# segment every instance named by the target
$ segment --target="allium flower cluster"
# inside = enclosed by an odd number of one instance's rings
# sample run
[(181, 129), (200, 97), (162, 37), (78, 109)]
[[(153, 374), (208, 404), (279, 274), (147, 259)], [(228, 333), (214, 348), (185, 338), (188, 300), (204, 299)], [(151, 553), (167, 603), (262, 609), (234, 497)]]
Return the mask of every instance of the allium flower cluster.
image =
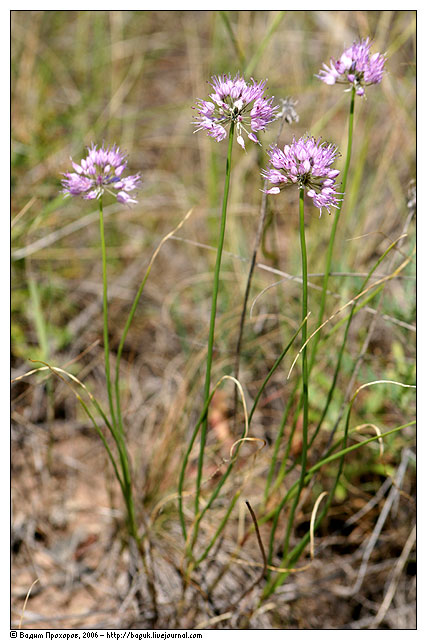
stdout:
[(306, 195), (313, 199), (313, 204), (320, 209), (320, 215), (323, 207), (330, 213), (330, 207), (337, 207), (341, 196), (336, 190), (335, 181), (340, 172), (331, 168), (338, 152), (336, 145), (326, 143), (311, 137), (305, 136), (297, 140), (293, 139), (292, 145), (285, 145), (282, 151), (278, 146), (273, 146), (268, 152), (272, 168), (262, 171), (262, 176), (275, 186), (265, 191), (269, 194), (278, 194), (282, 188), (294, 184), (306, 190)]
[(71, 160), (75, 173), (65, 173), (62, 181), (63, 193), (67, 196), (81, 196), (85, 199), (99, 199), (105, 191), (116, 197), (119, 202), (129, 204), (138, 202), (128, 194), (137, 188), (140, 182), (139, 174), (123, 177), (122, 175), (127, 166), (126, 154), (114, 145), (110, 147), (102, 147), (98, 149), (96, 145), (92, 144), (88, 151), (87, 157), (78, 164)]
[(327, 84), (332, 85), (336, 83), (349, 84), (355, 87), (357, 95), (362, 96), (365, 94), (365, 86), (380, 83), (382, 79), (384, 70), (385, 57), (378, 52), (370, 56), (370, 50), (371, 44), (368, 38), (358, 42), (354, 42), (352, 46), (344, 51), (338, 61), (332, 58), (330, 59), (330, 67), (323, 63), (324, 69), (320, 70), (317, 77)]
[(251, 141), (260, 144), (255, 132), (262, 130), (276, 118), (277, 106), (272, 106), (273, 98), (264, 98), (265, 81), (257, 84), (252, 77), (250, 84), (237, 74), (232, 80), (230, 75), (216, 76), (212, 77), (211, 85), (215, 91), (209, 95), (210, 101), (199, 100), (197, 105), (198, 115), (194, 123), (199, 127), (195, 131), (205, 129), (209, 135), (219, 141), (223, 140), (227, 136), (226, 126), (232, 122), (235, 123), (238, 144), (244, 149), (245, 145), (243, 134), (244, 132)]

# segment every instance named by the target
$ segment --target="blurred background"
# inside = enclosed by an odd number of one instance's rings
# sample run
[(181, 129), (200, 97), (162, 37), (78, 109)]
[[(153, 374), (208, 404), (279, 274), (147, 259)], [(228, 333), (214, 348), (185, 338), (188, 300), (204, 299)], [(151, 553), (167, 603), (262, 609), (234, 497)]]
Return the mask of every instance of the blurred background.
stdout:
[[(352, 164), (336, 242), (327, 311), (330, 315), (355, 294), (364, 276), (393, 240), (406, 233), (399, 247), (379, 269), (380, 275), (391, 273), (411, 252), (415, 243), (416, 14), (411, 11), (12, 11), (12, 378), (17, 378), (34, 367), (29, 358), (65, 368), (82, 380), (105, 407), (107, 395), (103, 371), (101, 267), (97, 204), (62, 197), (61, 174), (70, 169), (70, 157), (79, 162), (89, 144), (117, 144), (129, 154), (129, 169), (143, 174), (139, 202), (130, 209), (104, 199), (110, 300), (110, 344), (113, 359), (129, 308), (155, 247), (193, 206), (193, 214), (176, 236), (164, 245), (154, 265), (125, 346), (122, 378), (123, 403), (142, 523), (152, 518), (153, 565), (163, 612), (161, 628), (238, 628), (236, 618), (204, 624), (222, 611), (232, 592), (243, 591), (257, 570), (236, 564), (218, 583), (212, 611), (197, 595), (182, 605), (179, 573), (182, 545), (173, 496), (183, 455), (201, 405), (212, 278), (227, 147), (194, 130), (195, 102), (208, 96), (212, 74), (245, 72), (259, 81), (267, 79), (268, 95), (295, 99), (299, 121), (285, 124), (279, 141), (282, 145), (307, 132), (339, 145), (341, 170), (346, 149), (349, 96), (341, 86), (327, 86), (315, 77), (322, 65), (360, 37), (373, 39), (373, 49), (387, 56), (385, 79), (356, 100)], [(36, 578), (22, 626), (29, 628), (150, 628), (150, 620), (134, 602), (121, 535), (122, 504), (103, 448), (68, 386), (42, 373), (16, 381), (12, 388), (12, 623), (17, 626), (28, 589)], [(413, 547), (396, 569), (414, 525), (414, 432), (406, 430), (387, 440), (385, 454), (379, 461), (376, 443), (350, 456), (334, 507), (319, 532), (319, 551), (309, 571), (291, 575), (266, 609), (251, 618), (250, 628), (415, 628)], [(245, 330), (240, 379), (250, 400), (300, 321), (300, 266), (297, 189), (270, 201), (249, 303), (252, 308)], [(415, 267), (412, 259), (399, 276), (386, 283), (383, 293), (355, 316), (331, 415), (320, 436), (325, 444), (345, 396), (355, 362), (361, 358), (355, 387), (378, 378), (413, 384), (415, 379)], [(247, 144), (246, 153), (235, 145), (216, 334), (213, 380), (232, 371), (243, 298), (259, 215), (265, 150), (277, 137), (277, 123), (262, 135), (262, 148)], [(379, 385), (360, 395), (354, 424), (373, 423), (384, 429), (411, 421), (414, 413), (414, 390)], [(310, 280), (310, 329), (314, 328), (332, 217), (306, 206), (306, 227)], [(233, 388), (224, 387), (216, 396), (211, 412), (206, 475), (213, 473), (237, 436), (232, 418)], [(253, 435), (273, 443), (287, 397), (286, 373), (296, 352), (270, 384), (252, 427)], [(330, 383), (343, 329), (339, 328), (319, 346), (310, 399), (313, 422), (320, 415)], [(242, 510), (238, 510), (224, 532), (224, 542), (208, 569), (221, 576), (242, 526)], [(254, 508), (261, 499), (270, 452), (267, 446), (251, 465), (247, 490)], [(367, 543), (386, 507), (388, 513), (355, 591)], [(310, 503), (297, 520), (296, 540), (306, 531), (311, 511)], [(254, 540), (244, 548), (245, 557), (260, 561)], [(211, 517), (218, 522), (228, 504), (226, 495)], [(291, 455), (298, 455), (301, 443), (297, 432)], [(382, 607), (391, 586), (395, 589), (388, 607)], [(386, 502), (397, 485), (392, 505)], [(188, 472), (195, 474), (195, 459)]]

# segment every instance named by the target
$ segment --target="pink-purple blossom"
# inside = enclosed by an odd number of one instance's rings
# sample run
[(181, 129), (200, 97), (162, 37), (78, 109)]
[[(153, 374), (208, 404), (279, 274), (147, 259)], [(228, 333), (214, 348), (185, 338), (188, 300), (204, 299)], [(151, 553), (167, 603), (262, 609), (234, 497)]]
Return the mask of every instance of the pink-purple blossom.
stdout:
[(223, 140), (227, 134), (226, 128), (231, 122), (235, 123), (238, 144), (245, 149), (244, 133), (253, 142), (260, 144), (256, 132), (264, 131), (267, 125), (276, 119), (276, 112), (279, 106), (273, 106), (273, 97), (268, 98), (264, 97), (265, 82), (257, 83), (252, 77), (250, 83), (246, 82), (243, 77), (238, 74), (232, 80), (231, 75), (213, 76), (211, 84), (214, 91), (209, 96), (210, 100), (199, 100), (197, 104), (198, 115), (194, 123), (197, 127), (196, 131), (203, 129), (207, 131), (208, 135), (219, 141)]
[(305, 190), (308, 197), (312, 198), (314, 205), (320, 209), (326, 208), (330, 214), (330, 207), (337, 207), (342, 195), (336, 191), (336, 179), (340, 172), (332, 167), (338, 153), (336, 145), (327, 143), (305, 135), (298, 140), (294, 138), (292, 144), (285, 145), (283, 149), (273, 145), (268, 152), (271, 167), (262, 171), (262, 176), (270, 182), (273, 186), (265, 191), (268, 194), (279, 194), (282, 188), (292, 185), (296, 185), (300, 188)]
[(136, 174), (124, 177), (123, 173), (127, 166), (127, 155), (115, 145), (108, 147), (103, 146), (99, 149), (93, 144), (88, 150), (87, 157), (81, 160), (80, 165), (70, 160), (75, 172), (63, 174), (62, 186), (65, 196), (81, 196), (85, 199), (99, 199), (106, 191), (115, 197), (120, 202), (126, 204), (138, 202), (128, 194), (134, 190), (140, 185), (140, 175)]
[(330, 67), (323, 63), (323, 68), (316, 77), (317, 77), (327, 84), (332, 85), (336, 83), (343, 84), (349, 84), (356, 88), (356, 95), (363, 96), (365, 93), (365, 87), (374, 84), (379, 84), (383, 78), (385, 58), (381, 53), (370, 54), (370, 50), (372, 43), (367, 38), (358, 42), (354, 42), (352, 46), (346, 49), (338, 60), (331, 58), (330, 63)]

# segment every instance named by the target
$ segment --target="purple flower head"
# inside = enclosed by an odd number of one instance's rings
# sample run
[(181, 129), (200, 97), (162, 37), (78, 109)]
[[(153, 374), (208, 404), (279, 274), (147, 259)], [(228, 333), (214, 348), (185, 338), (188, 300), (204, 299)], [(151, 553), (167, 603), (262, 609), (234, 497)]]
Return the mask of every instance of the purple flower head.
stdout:
[(227, 134), (225, 126), (232, 122), (236, 123), (237, 141), (243, 149), (246, 148), (242, 133), (246, 133), (249, 139), (254, 142), (260, 144), (255, 132), (262, 130), (275, 119), (278, 106), (272, 106), (273, 98), (264, 98), (265, 81), (257, 84), (252, 77), (249, 85), (238, 73), (233, 80), (230, 75), (216, 76), (212, 77), (211, 85), (215, 91), (209, 95), (210, 101), (199, 100), (197, 105), (198, 115), (194, 123), (197, 127), (196, 132), (204, 128), (209, 135), (219, 141), (223, 140)]
[(313, 204), (321, 210), (324, 206), (330, 214), (330, 207), (337, 207), (341, 196), (336, 190), (335, 181), (340, 172), (331, 167), (338, 153), (336, 145), (326, 143), (312, 137), (304, 136), (298, 140), (294, 138), (291, 145), (285, 145), (282, 151), (278, 146), (274, 146), (268, 151), (271, 167), (262, 171), (262, 176), (274, 186), (264, 192), (268, 194), (278, 194), (282, 188), (294, 184), (298, 185), (300, 189), (305, 189), (307, 196), (313, 199)]
[(325, 63), (316, 78), (317, 77), (327, 84), (332, 85), (336, 83), (345, 84), (349, 84), (355, 87), (357, 95), (363, 96), (365, 93), (365, 86), (380, 83), (382, 79), (384, 70), (385, 57), (378, 53), (370, 55), (370, 50), (371, 44), (368, 38), (355, 43), (343, 52), (339, 60), (331, 59), (329, 68)]
[(63, 191), (66, 196), (81, 196), (85, 199), (99, 199), (105, 191), (116, 197), (119, 202), (126, 204), (138, 202), (128, 194), (138, 187), (140, 183), (140, 178), (139, 174), (123, 177), (122, 175), (127, 165), (126, 154), (114, 145), (110, 147), (102, 147), (98, 149), (96, 145), (92, 144), (85, 159), (82, 159), (80, 165), (71, 160), (74, 171), (73, 173), (65, 173), (62, 181)]

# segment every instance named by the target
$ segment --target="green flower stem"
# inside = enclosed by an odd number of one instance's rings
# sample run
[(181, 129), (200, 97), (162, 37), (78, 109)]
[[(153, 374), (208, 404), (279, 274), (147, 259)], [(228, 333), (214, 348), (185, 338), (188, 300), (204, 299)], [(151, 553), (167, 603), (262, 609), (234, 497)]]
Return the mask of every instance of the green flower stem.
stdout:
[(100, 197), (99, 202), (100, 236), (101, 238), (102, 265), (103, 287), (103, 326), (104, 342), (105, 368), (106, 380), (111, 417), (114, 427), (116, 424), (115, 411), (114, 411), (112, 391), (110, 369), (109, 348), (108, 325), (108, 302), (107, 281), (106, 258), (106, 253), (103, 212), (102, 199)]
[[(303, 489), (306, 470), (308, 445), (308, 411), (309, 407), (308, 398), (308, 375), (307, 348), (304, 347), (302, 353), (302, 369), (303, 391), (303, 418), (302, 441), (301, 468), (298, 489), (293, 502), (290, 513), (284, 543), (284, 556), (288, 553), (289, 540), (293, 525), (296, 510), (302, 489)], [(306, 318), (308, 310), (307, 277), (308, 272), (307, 265), (307, 255), (305, 239), (304, 204), (304, 188), (300, 186), (299, 199), (300, 235), (302, 270), (302, 320)], [(302, 342), (304, 346), (307, 339), (307, 324), (304, 323), (302, 329)]]
[[(228, 149), (226, 165), (226, 172), (223, 199), (221, 220), (214, 277), (212, 299), (210, 322), (208, 345), (206, 360), (206, 370), (204, 390), (204, 398), (205, 402), (208, 400), (210, 391), (211, 373), (213, 354), (214, 335), (220, 272), (222, 253), (224, 242), (226, 222), (227, 205), (230, 183), (232, 150), (234, 131), (234, 122), (232, 121), (230, 125)], [(196, 516), (199, 511), (199, 504), (200, 488), (202, 479), (204, 452), (206, 442), (207, 430), (207, 413), (201, 426), (201, 432), (200, 447), (196, 485), (195, 508)]]
[[(326, 299), (334, 245), (337, 227), (342, 207), (343, 201), (341, 199), (336, 210), (329, 241), (327, 252), (325, 272), (322, 289), (317, 326), (322, 325), (326, 303)], [(351, 97), (348, 130), (348, 138), (346, 158), (342, 178), (342, 183), (341, 187), (344, 195), (346, 186), (351, 157), (353, 134), (354, 116), (355, 90), (353, 86)], [(273, 491), (282, 481), (286, 471), (286, 464), (291, 446), (297, 418), (301, 407), (302, 398), (301, 396), (295, 416), (291, 434), (288, 440), (287, 450), (279, 471), (279, 474), (273, 487)], [(286, 407), (275, 444), (275, 451), (274, 464), (276, 461), (278, 452), (287, 418), (299, 384), (299, 380), (295, 385)], [(317, 332), (313, 339), (311, 350), (311, 355), (308, 368), (310, 375), (314, 365), (316, 354), (321, 332)], [(264, 503), (266, 502), (274, 470), (273, 460), (270, 469), (264, 497)]]
[[(281, 423), (276, 440), (264, 496), (264, 506), (269, 497), (272, 478), (285, 425), (299, 385), (299, 381), (294, 386), (283, 415)], [(292, 443), (298, 417), (302, 401), (302, 397), (300, 397), (293, 421), (284, 456), (282, 461), (275, 481), (271, 489), (271, 493), (277, 490), (283, 481), (284, 477), (296, 466), (296, 461), (287, 469), (286, 467)], [(352, 313), (353, 316), (362, 309), (384, 289), (384, 283), (377, 288), (373, 290), (362, 303), (352, 308), (352, 312), (335, 325), (326, 338), (328, 339), (335, 331), (345, 323), (349, 321), (349, 317)], [(338, 374), (339, 364), (337, 364), (337, 368), (334, 377), (328, 396), (327, 405), (330, 403)], [(308, 449), (311, 447), (320, 427), (318, 425), (309, 442)], [(326, 411), (324, 416), (323, 413), (319, 423), (321, 424), (326, 416)]]
[[(132, 492), (132, 483), (130, 471), (129, 458), (124, 439), (122, 427), (118, 427), (114, 407), (111, 380), (109, 352), (108, 321), (108, 295), (107, 284), (106, 251), (102, 199), (100, 197), (99, 202), (100, 232), (102, 257), (103, 291), (103, 329), (104, 341), (105, 369), (109, 406), (111, 415), (112, 425), (106, 420), (105, 421), (111, 432), (116, 443), (120, 459), (120, 463), (122, 468), (123, 478), (121, 486), (127, 509), (128, 530), (137, 543), (139, 543)], [(120, 405), (117, 406), (119, 411)]]

